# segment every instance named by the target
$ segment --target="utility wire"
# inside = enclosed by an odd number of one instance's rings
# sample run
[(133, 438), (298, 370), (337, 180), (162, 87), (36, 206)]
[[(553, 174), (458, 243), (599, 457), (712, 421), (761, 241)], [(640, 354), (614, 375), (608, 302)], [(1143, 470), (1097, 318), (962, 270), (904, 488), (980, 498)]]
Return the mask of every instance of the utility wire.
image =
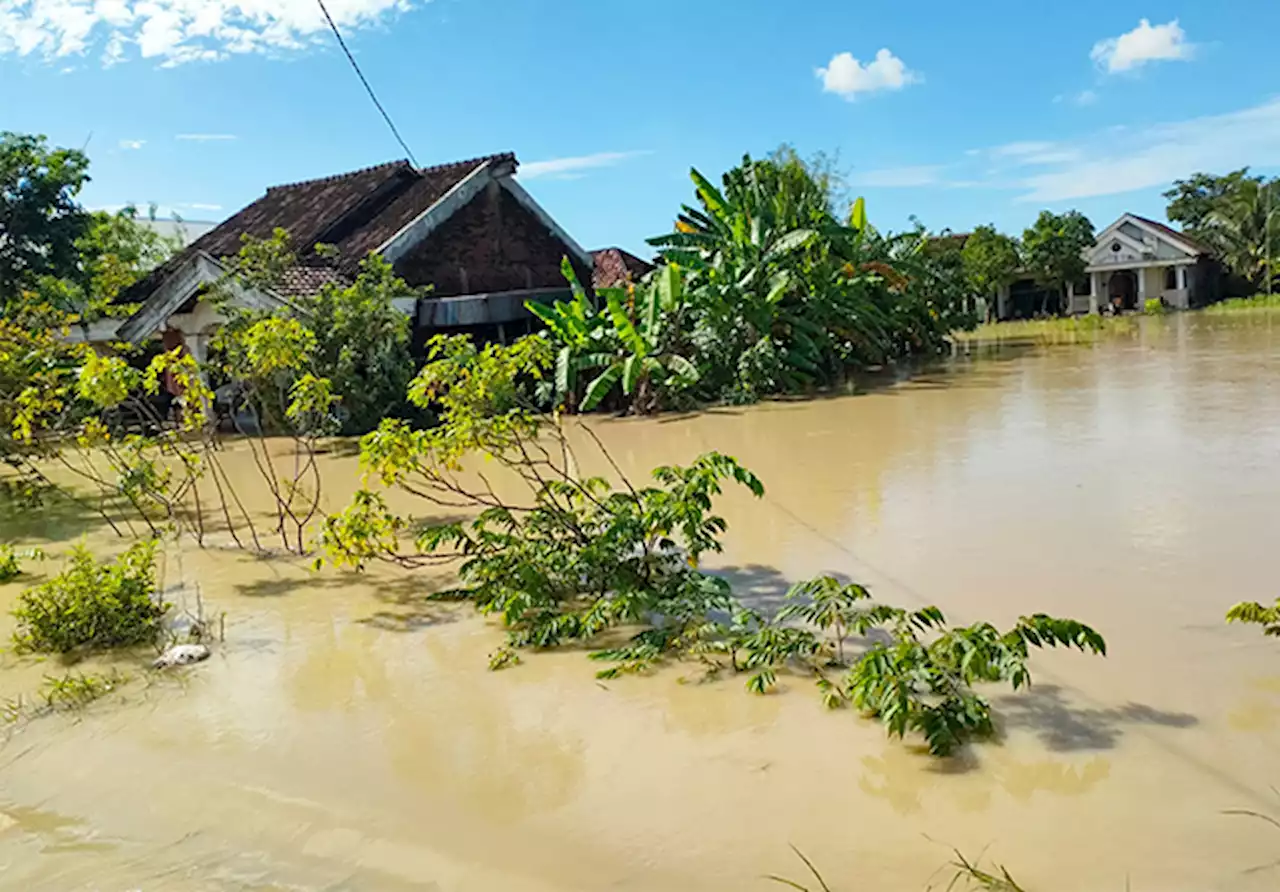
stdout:
[(373, 103), (378, 110), (401, 147), (414, 167), (418, 166), (415, 157), (405, 141), (400, 134), (391, 118), (379, 100), (369, 82), (364, 75), (342, 36), (338, 27), (329, 12), (323, 0), (316, 0), (338, 42)]

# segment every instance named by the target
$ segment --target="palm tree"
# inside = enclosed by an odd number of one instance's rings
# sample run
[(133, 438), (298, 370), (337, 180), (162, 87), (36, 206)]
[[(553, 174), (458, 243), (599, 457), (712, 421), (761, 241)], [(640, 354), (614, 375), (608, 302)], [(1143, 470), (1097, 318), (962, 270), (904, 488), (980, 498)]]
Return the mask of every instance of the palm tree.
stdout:
[(1227, 195), (1220, 199), (1197, 234), (1211, 246), (1230, 269), (1258, 288), (1265, 287), (1274, 273), (1274, 260), (1280, 241), (1280, 181), (1274, 180), (1267, 182), (1247, 178)]

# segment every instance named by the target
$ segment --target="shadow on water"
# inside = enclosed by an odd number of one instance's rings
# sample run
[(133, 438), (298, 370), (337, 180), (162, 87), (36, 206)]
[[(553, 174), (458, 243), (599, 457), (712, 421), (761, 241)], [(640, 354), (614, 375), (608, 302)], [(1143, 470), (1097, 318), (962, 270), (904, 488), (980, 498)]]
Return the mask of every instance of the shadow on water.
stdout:
[(380, 585), (374, 597), (386, 606), (357, 621), (365, 625), (391, 632), (412, 632), (436, 626), (453, 623), (474, 613), (470, 603), (438, 598), (451, 587), (451, 581), (435, 578), (429, 581), (416, 578), (411, 573), (393, 583)]
[(710, 574), (728, 581), (735, 597), (746, 606), (767, 614), (773, 613), (786, 603), (786, 595), (793, 583), (775, 568), (763, 565), (751, 564), (722, 567), (708, 570)]
[(1100, 707), (1074, 704), (1064, 689), (1055, 685), (1035, 685), (1026, 690), (992, 698), (992, 704), (1006, 730), (1025, 729), (1035, 733), (1047, 748), (1056, 752), (1069, 752), (1113, 749), (1118, 745), (1127, 727), (1139, 726), (1174, 728), (1190, 728), (1200, 721), (1192, 714), (1162, 711), (1144, 704), (1132, 703), (1110, 707)]
[[(40, 540), (55, 542), (73, 540), (106, 527), (108, 523), (89, 501), (78, 499), (57, 490), (46, 493), (38, 504), (30, 505), (0, 484), (0, 542)], [(117, 517), (121, 514), (110, 503), (103, 508)]]

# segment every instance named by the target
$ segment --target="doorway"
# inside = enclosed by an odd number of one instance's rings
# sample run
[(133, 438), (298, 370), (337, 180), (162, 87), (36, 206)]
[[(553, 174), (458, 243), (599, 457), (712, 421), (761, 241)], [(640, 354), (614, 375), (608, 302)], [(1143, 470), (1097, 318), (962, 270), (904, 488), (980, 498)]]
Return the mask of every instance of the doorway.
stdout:
[(1113, 273), (1110, 278), (1108, 286), (1108, 301), (1112, 306), (1124, 310), (1137, 310), (1137, 294), (1138, 290), (1136, 274), (1129, 270), (1124, 270)]

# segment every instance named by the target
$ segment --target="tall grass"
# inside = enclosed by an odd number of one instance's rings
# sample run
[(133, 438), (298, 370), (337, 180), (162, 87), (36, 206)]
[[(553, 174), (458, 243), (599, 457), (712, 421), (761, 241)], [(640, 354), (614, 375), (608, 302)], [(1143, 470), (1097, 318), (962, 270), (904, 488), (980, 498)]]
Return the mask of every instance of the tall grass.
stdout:
[(1250, 312), (1280, 310), (1280, 294), (1267, 295), (1263, 293), (1246, 298), (1232, 298), (1206, 307), (1202, 312), (1212, 315), (1220, 315), (1244, 312)]
[(1136, 330), (1137, 324), (1133, 318), (1125, 316), (1104, 316), (1091, 314), (1081, 316), (985, 323), (970, 331), (955, 332), (952, 336), (956, 344), (1012, 343), (1016, 342), (1046, 345), (1092, 343), (1105, 336), (1129, 334)]

